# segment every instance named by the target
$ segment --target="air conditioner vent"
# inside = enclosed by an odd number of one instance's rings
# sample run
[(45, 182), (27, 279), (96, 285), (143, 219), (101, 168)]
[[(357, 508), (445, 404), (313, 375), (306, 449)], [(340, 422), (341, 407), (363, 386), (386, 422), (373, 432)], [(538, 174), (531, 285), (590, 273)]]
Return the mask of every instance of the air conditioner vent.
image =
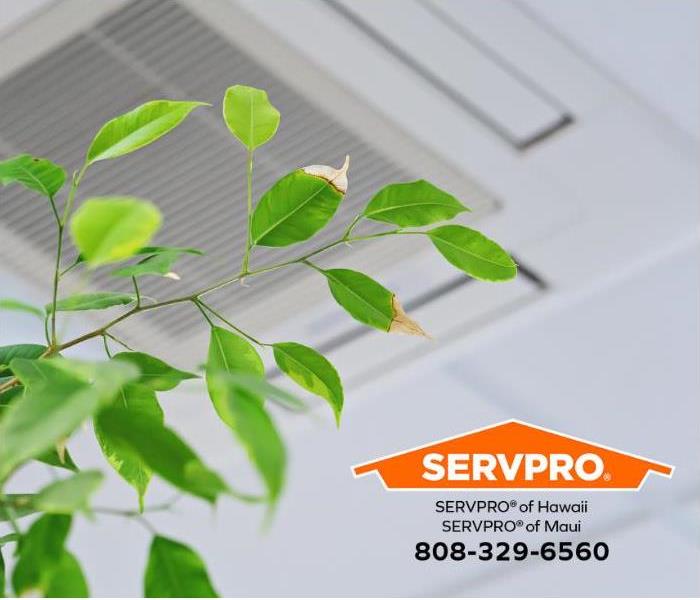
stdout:
[[(160, 244), (201, 247), (207, 258), (186, 258), (178, 269), (183, 281), (147, 277), (142, 290), (145, 295), (161, 299), (195, 290), (238, 271), (245, 230), (245, 201), (244, 154), (219, 118), (223, 89), (237, 81), (264, 88), (283, 115), (277, 139), (256, 153), (255, 197), (259, 197), (280, 175), (305, 164), (341, 164), (346, 153), (351, 155), (350, 190), (335, 220), (313, 242), (314, 247), (337, 238), (349, 220), (382, 184), (416, 177), (332, 117), (333, 107), (319, 108), (324, 102), (305, 98), (177, 2), (131, 2), (9, 76), (0, 85), (0, 148), (5, 152), (27, 152), (48, 157), (70, 169), (79, 167), (92, 136), (105, 121), (153, 98), (197, 99), (212, 103), (212, 108), (198, 109), (188, 121), (164, 140), (126, 157), (93, 165), (81, 186), (79, 199), (92, 195), (129, 194), (154, 200), (165, 214), (164, 226), (156, 241)], [(54, 224), (42, 200), (29, 197), (19, 187), (2, 189), (0, 224), (45, 256), (41, 269), (23, 257), (14, 261), (20, 273), (33, 278), (50, 264), (55, 242)], [(300, 269), (254, 280), (256, 285), (221, 294), (217, 299), (219, 308), (245, 314), (262, 298), (279, 293), (293, 305), (316, 303), (322, 296), (304, 283), (311, 274)], [(150, 325), (147, 346), (172, 349), (174, 336), (182, 339), (201, 331), (201, 316), (189, 306), (144, 315)], [(254, 265), (282, 261), (301, 252), (298, 246), (288, 249), (255, 251)], [(455, 190), (481, 214), (494, 205), (478, 187)], [(109, 276), (107, 268), (92, 283), (101, 289), (129, 289), (129, 282)], [(405, 247), (385, 251), (381, 260), (390, 263), (408, 258)], [(140, 341), (138, 327), (125, 331)], [(270, 325), (268, 314), (261, 325)]]

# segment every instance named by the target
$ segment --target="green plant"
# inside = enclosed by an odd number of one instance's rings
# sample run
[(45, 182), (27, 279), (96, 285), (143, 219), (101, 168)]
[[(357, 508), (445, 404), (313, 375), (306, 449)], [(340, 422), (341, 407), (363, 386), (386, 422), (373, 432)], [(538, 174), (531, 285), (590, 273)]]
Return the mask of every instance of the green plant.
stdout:
[[(77, 192), (91, 165), (130, 153), (164, 136), (204, 103), (160, 100), (147, 103), (104, 124), (90, 144), (83, 166), (74, 173), (62, 208), (56, 200), (66, 177), (63, 169), (46, 159), (23, 155), (0, 162), (0, 184), (17, 183), (45, 197), (56, 224), (56, 254), (50, 301), (42, 309), (14, 299), (0, 300), (0, 309), (23, 311), (43, 319), (45, 342), (0, 346), (0, 519), (12, 527), (0, 544), (16, 544), (17, 560), (11, 579), (15, 594), (87, 596), (87, 586), (77, 559), (64, 547), (74, 512), (100, 512), (89, 503), (103, 476), (97, 471), (79, 471), (66, 446), (69, 437), (83, 421), (92, 420), (96, 440), (107, 461), (137, 493), (138, 509), (102, 511), (144, 521), (143, 513), (168, 506), (145, 506), (144, 498), (152, 475), (157, 475), (184, 493), (215, 503), (221, 495), (275, 506), (284, 485), (286, 450), (265, 401), (293, 410), (304, 409), (303, 401), (266, 381), (259, 349), (268, 349), (280, 370), (303, 389), (327, 401), (339, 425), (344, 402), (342, 382), (333, 365), (316, 350), (297, 342), (267, 343), (253, 337), (216, 310), (205, 297), (238, 281), (301, 264), (319, 274), (327, 283), (332, 296), (355, 320), (383, 331), (424, 335), (423, 329), (404, 312), (395, 294), (367, 275), (350, 269), (318, 267), (311, 259), (335, 246), (390, 236), (420, 235), (426, 237), (449, 262), (470, 276), (491, 282), (512, 279), (518, 267), (502, 248), (478, 232), (457, 224), (420, 229), (452, 218), (469, 209), (451, 195), (423, 180), (389, 185), (380, 190), (348, 226), (339, 239), (287, 261), (251, 269), (250, 255), (257, 246), (282, 247), (308, 240), (330, 222), (347, 191), (349, 159), (338, 169), (323, 165), (300, 168), (282, 177), (253, 206), (252, 187), (254, 153), (275, 135), (281, 117), (262, 90), (237, 85), (227, 89), (222, 107), (225, 124), (246, 149), (248, 231), (241, 270), (192, 294), (156, 301), (141, 296), (139, 278), (168, 275), (178, 259), (201, 256), (199, 249), (149, 246), (161, 223), (161, 212), (149, 201), (131, 197), (96, 197), (83, 200), (76, 209)], [(204, 377), (214, 410), (246, 450), (263, 483), (263, 494), (244, 494), (225, 483), (166, 423), (156, 395), (200, 375), (174, 368), (158, 358), (128, 348), (113, 333), (114, 326), (135, 315), (175, 304), (188, 304), (200, 312), (211, 336)], [(187, 545), (154, 534), (144, 578), (145, 596), (211, 596), (216, 594), (201, 560)], [(108, 265), (118, 265), (111, 275), (130, 278), (134, 293), (96, 292), (60, 296), (61, 279), (70, 270), (82, 268), (88, 273)], [(9, 478), (25, 463), (36, 460), (73, 473), (34, 493), (10, 494), (4, 491)], [(120, 307), (125, 311), (101, 326), (70, 340), (59, 340), (57, 324), (60, 313)], [(70, 348), (101, 337), (108, 359), (102, 362), (89, 362), (68, 358)], [(353, 232), (365, 218), (389, 226), (383, 232), (361, 235)], [(67, 228), (80, 257), (67, 266), (62, 262)], [(21, 519), (36, 512), (42, 515), (25, 531), (20, 526)], [(124, 351), (112, 355), (110, 341), (126, 347)], [(4, 566), (0, 580), (4, 592)]]

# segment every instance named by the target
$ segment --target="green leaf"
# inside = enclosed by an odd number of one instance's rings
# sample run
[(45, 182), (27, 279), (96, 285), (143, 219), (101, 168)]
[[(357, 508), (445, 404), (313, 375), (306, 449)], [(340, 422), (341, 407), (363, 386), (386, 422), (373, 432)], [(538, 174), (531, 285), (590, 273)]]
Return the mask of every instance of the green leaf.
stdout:
[[(20, 397), (21, 397), (24, 392), (24, 388), (20, 385), (17, 385), (1, 393), (0, 394), (0, 419), (9, 406), (11, 402)], [(5, 382), (10, 378), (3, 378), (0, 382)]]
[(152, 275), (168, 277), (179, 281), (180, 277), (172, 271), (172, 266), (181, 256), (183, 252), (175, 251), (170, 252), (162, 252), (148, 256), (134, 265), (129, 265), (112, 271), (112, 275), (120, 277), (135, 277), (147, 275)]
[(263, 362), (257, 351), (249, 341), (221, 327), (213, 326), (211, 330), (206, 369), (206, 379), (209, 395), (219, 416), (224, 420), (225, 408), (218, 406), (215, 395), (213, 395), (210, 381), (213, 374), (217, 374), (221, 372), (250, 374), (263, 377), (265, 371)]
[(50, 382), (53, 376), (66, 376), (73, 380), (89, 386), (97, 393), (100, 404), (106, 404), (111, 403), (122, 386), (136, 379), (139, 374), (138, 368), (127, 363), (114, 361), (91, 362), (60, 357), (55, 357), (46, 359), (34, 360), (14, 360), (12, 366), (18, 377), (28, 388), (33, 389), (36, 385)]
[(31, 190), (52, 199), (63, 185), (66, 175), (62, 168), (46, 159), (34, 157), (27, 154), (22, 154), (0, 162), (0, 184), (5, 185), (16, 182)]
[(186, 101), (155, 100), (141, 105), (129, 112), (109, 121), (98, 131), (87, 152), (86, 165), (102, 160), (115, 158), (130, 153), (155, 141), (176, 127), (198, 106), (210, 106), (206, 103)]
[(390, 184), (381, 189), (372, 199), (365, 208), (362, 214), (365, 218), (387, 223), (391, 223), (403, 227), (411, 227), (424, 226), (437, 222), (452, 219), (459, 213), (470, 210), (462, 204), (456, 198), (424, 180), (418, 180), (413, 182)]
[[(135, 301), (135, 296), (131, 294), (118, 293), (114, 292), (97, 292), (93, 293), (78, 294), (58, 300), (56, 304), (56, 312), (66, 312), (90, 310), (98, 310), (121, 305), (125, 305)], [(47, 303), (46, 308), (48, 313), (52, 313), (52, 305)]]
[[(151, 470), (138, 453), (134, 452), (128, 444), (123, 444), (119, 438), (113, 439), (102, 425), (103, 417), (100, 412), (94, 420), (94, 429), (96, 438), (105, 457), (110, 464), (124, 480), (137, 491), (140, 510), (143, 511), (143, 500), (152, 475)], [(163, 423), (163, 412), (157, 400), (155, 392), (148, 388), (137, 384), (129, 384), (121, 389), (115, 404), (130, 413), (133, 419), (137, 420), (143, 416), (154, 419), (161, 427)]]
[(24, 302), (17, 300), (8, 298), (0, 299), (0, 310), (23, 312), (34, 315), (43, 320), (45, 315), (42, 309)]
[(167, 253), (189, 254), (201, 256), (205, 254), (204, 252), (198, 249), (189, 247), (180, 247), (158, 246), (145, 246), (135, 253), (138, 255), (155, 255)]
[(238, 372), (228, 374), (229, 379), (247, 391), (252, 395), (257, 397), (267, 399), (286, 409), (298, 412), (305, 410), (306, 406), (304, 402), (289, 392), (283, 389), (269, 383), (263, 376)]
[(0, 377), (4, 377), (13, 375), (12, 371), (8, 366), (14, 358), (23, 358), (32, 359), (40, 357), (47, 349), (47, 347), (39, 344), (15, 344), (17, 345), (3, 346), (0, 347)]
[(327, 279), (331, 293), (340, 306), (344, 308), (353, 318), (365, 324), (385, 332), (402, 333), (413, 335), (427, 336), (420, 326), (405, 313), (395, 294), (365, 274), (347, 269), (332, 269), (320, 271)]
[(260, 356), (250, 342), (226, 329), (214, 326), (211, 331), (207, 363), (207, 372), (216, 372), (221, 371), (250, 373), (260, 375), (264, 375), (264, 365)]
[(65, 469), (74, 472), (78, 472), (79, 470), (72, 458), (67, 448), (63, 450), (63, 461), (60, 457), (56, 448), (52, 448), (42, 455), (37, 457), (37, 460), (51, 466)]
[[(4, 410), (15, 399), (23, 394), (24, 389), (21, 385), (17, 385), (1, 393), (0, 394), (0, 409)], [(5, 382), (8, 378), (3, 378), (0, 382)], [(0, 419), (2, 415), (2, 412), (0, 412)]]
[(94, 470), (87, 470), (75, 474), (68, 478), (53, 482), (39, 491), (34, 498), (33, 503), (35, 508), (45, 513), (58, 514), (70, 514), (77, 511), (89, 512), (89, 500), (105, 478), (101, 472)]
[(269, 101), (267, 94), (264, 90), (242, 85), (235, 85), (226, 90), (223, 105), (223, 117), (229, 129), (238, 140), (251, 152), (258, 147), (269, 141), (276, 133), (280, 120), (280, 113)]
[(159, 598), (173, 597), (180, 598), (211, 597), (218, 597), (211, 583), (202, 559), (189, 547), (176, 541), (160, 536), (155, 536), (151, 544), (147, 565), (144, 577), (144, 596)]
[(114, 360), (123, 361), (134, 365), (140, 370), (140, 377), (138, 382), (151, 389), (157, 391), (167, 391), (176, 387), (181, 381), (185, 380), (198, 378), (199, 376), (193, 373), (187, 372), (174, 368), (163, 361), (153, 356), (139, 352), (122, 352), (114, 355)]
[(97, 197), (86, 200), (75, 213), (71, 221), (71, 232), (74, 244), (86, 261), (93, 267), (122, 260), (131, 257), (150, 241), (161, 225), (161, 214), (157, 207), (148, 201), (132, 197)]
[[(21, 518), (25, 516), (33, 514), (37, 512), (33, 504), (34, 494), (4, 494), (5, 500), (12, 504), (13, 510), (8, 512), (7, 507), (0, 504), (0, 522), (6, 522), (11, 520), (11, 516), (15, 519)], [(13, 515), (9, 515), (11, 511)]]
[(55, 376), (62, 378), (69, 377), (72, 382), (76, 379), (74, 376), (57, 367), (58, 358), (40, 358), (41, 354), (35, 358), (30, 356), (25, 357), (21, 356), (13, 358), (12, 369), (19, 382), (28, 389), (47, 384)]
[(474, 278), (487, 281), (506, 281), (514, 278), (517, 273), (517, 265), (504, 249), (496, 243), (477, 231), (460, 225), (448, 225), (429, 230), (427, 234), (440, 253), (453, 265)]
[(220, 494), (228, 491), (227, 486), (217, 474), (207, 468), (190, 448), (171, 430), (163, 425), (160, 418), (143, 412), (136, 412), (116, 406), (102, 411), (99, 416), (99, 426), (104, 435), (114, 444), (137, 457), (152, 471), (182, 490), (213, 503)]
[[(182, 247), (152, 246), (145, 246), (136, 251), (133, 256), (144, 256), (149, 257), (165, 253), (191, 254), (192, 255), (204, 255), (203, 251), (194, 248)], [(63, 271), (65, 272), (87, 261), (82, 254), (79, 254), (72, 264), (66, 269)], [(128, 260), (131, 256), (121, 260)]]
[(71, 524), (71, 517), (66, 515), (44, 515), (35, 521), (23, 537), (19, 546), (19, 556), (12, 575), (13, 588), (17, 596), (45, 595), (51, 585), (56, 572), (61, 564), (67, 538)]
[(207, 374), (210, 396), (221, 418), (231, 429), (246, 450), (250, 459), (265, 483), (268, 501), (273, 505), (277, 500), (283, 487), (286, 465), (286, 452), (282, 441), (273, 422), (259, 397), (253, 394), (232, 375), (224, 372)]
[(75, 556), (67, 550), (64, 549), (58, 562), (54, 568), (52, 576), (48, 584), (45, 594), (46, 598), (81, 598), (90, 596), (88, 586), (85, 577), (79, 564)]
[(278, 181), (264, 194), (253, 212), (251, 230), (252, 245), (279, 247), (289, 245), (309, 239), (329, 222), (335, 213), (346, 192), (348, 184), (347, 175), (350, 157), (346, 157), (344, 165), (339, 169), (323, 165), (315, 165), (295, 170)]
[(15, 468), (28, 459), (43, 455), (68, 437), (83, 421), (89, 417), (123, 385), (128, 381), (138, 376), (138, 371), (131, 366), (114, 362), (92, 366), (93, 376), (90, 380), (80, 378), (68, 369), (79, 367), (87, 371), (90, 364), (62, 359), (32, 360), (15, 358), (11, 363), (11, 367), (28, 388), (23, 396), (13, 401), (5, 411), (0, 424), (0, 481), (4, 480)]
[(327, 400), (333, 411), (337, 424), (339, 424), (344, 400), (342, 384), (339, 376), (333, 365), (323, 356), (312, 348), (293, 342), (286, 342), (273, 344), (274, 358), (279, 368), (299, 385), (310, 392)]

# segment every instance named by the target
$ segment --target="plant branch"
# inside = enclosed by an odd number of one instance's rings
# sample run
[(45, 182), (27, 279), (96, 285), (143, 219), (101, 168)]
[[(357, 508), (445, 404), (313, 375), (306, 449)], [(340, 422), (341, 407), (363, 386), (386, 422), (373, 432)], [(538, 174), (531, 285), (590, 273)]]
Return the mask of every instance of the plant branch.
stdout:
[(50, 333), (49, 344), (52, 346), (56, 345), (56, 311), (60, 274), (63, 240), (63, 233), (64, 229), (63, 224), (55, 210), (55, 204), (52, 199), (51, 203), (56, 216), (57, 230), (57, 235), (56, 258), (53, 279), (50, 324)]
[[(75, 338), (65, 343), (49, 349), (44, 356), (48, 356), (104, 334), (111, 328), (121, 322), (139, 313), (177, 304), (196, 301), (201, 304), (201, 297), (216, 290), (220, 289), (240, 280), (244, 276), (253, 276), (277, 270), (294, 264), (298, 264), (345, 242), (349, 242), (369, 240), (397, 234), (422, 234), (426, 232), (392, 230), (379, 233), (345, 239), (341, 238), (295, 259), (272, 265), (244, 273), (242, 272), (235, 276), (193, 293), (189, 295), (170, 299), (152, 304), (135, 307), (99, 328)], [(217, 313), (210, 311), (216, 316), (221, 318)], [(0, 385), (0, 391), (3, 391), (4, 387)], [(224, 323), (229, 323), (222, 319)]]
[[(127, 518), (139, 517), (142, 513), (137, 510), (130, 510), (118, 509), (110, 507), (93, 507), (91, 510), (95, 513), (122, 517)], [(170, 510), (172, 508), (179, 498), (179, 496), (170, 501), (160, 504), (145, 507), (143, 513), (153, 512), (161, 512)]]
[(140, 307), (141, 303), (141, 297), (139, 288), (136, 277), (132, 275), (132, 281), (136, 297), (136, 307)]
[[(271, 345), (260, 341), (244, 331), (238, 327), (228, 320), (222, 315), (210, 306), (199, 299), (195, 301), (199, 306), (204, 308), (228, 326), (241, 335), (256, 344), (260, 346), (269, 346)], [(209, 319), (207, 319), (210, 323)]]
[(193, 303), (197, 308), (200, 312), (204, 318), (211, 327), (214, 327), (214, 323), (204, 309), (203, 306), (198, 299), (193, 299)]
[[(99, 328), (84, 334), (62, 344), (49, 347), (41, 357), (52, 356), (58, 352), (72, 347), (99, 336), (106, 335), (121, 343), (109, 333), (109, 329), (121, 322), (137, 314), (151, 310), (188, 302), (202, 303), (202, 296), (232, 284), (245, 276), (249, 277), (266, 273), (304, 262), (313, 257), (345, 242), (363, 241), (392, 235), (409, 234), (425, 234), (425, 232), (417, 231), (408, 231), (392, 230), (386, 232), (344, 239), (344, 237), (297, 258), (251, 271), (245, 274), (242, 272), (235, 276), (221, 281), (192, 294), (148, 305), (137, 306)], [(0, 393), (20, 384), (18, 378), (14, 377), (0, 385)], [(211, 312), (229, 326), (235, 327), (207, 306)], [(122, 343), (125, 347), (129, 347)]]
[(105, 332), (102, 336), (103, 344), (105, 352), (108, 358), (112, 359), (112, 355), (109, 348), (107, 335)]
[(78, 256), (74, 262), (70, 265), (61, 271), (60, 276), (61, 277), (62, 277), (72, 270), (82, 262), (80, 258), (80, 256)]
[(12, 378), (8, 380), (0, 386), (0, 393), (4, 392), (20, 384), (19, 380), (15, 377), (12, 377)]
[(78, 173), (74, 173), (71, 186), (64, 209), (61, 221), (62, 226), (65, 228), (66, 223), (72, 209), (76, 193), (82, 179), (88, 167), (88, 164), (84, 164)]
[(134, 351), (130, 346), (120, 339), (111, 333), (112, 332), (105, 331), (104, 335), (122, 346), (129, 351), (133, 352)]
[(54, 347), (57, 345), (56, 326), (56, 308), (59, 285), (61, 274), (61, 265), (64, 234), (65, 227), (70, 213), (79, 184), (87, 168), (85, 163), (78, 173), (73, 176), (69, 193), (65, 204), (62, 218), (59, 218), (53, 197), (49, 199), (56, 219), (57, 227), (57, 240), (56, 257), (52, 290), (51, 332), (50, 337), (50, 347)]
[(345, 231), (342, 238), (343, 240), (347, 240), (349, 238), (352, 231), (358, 223), (362, 217), (362, 214), (358, 214), (349, 225)]
[(246, 170), (247, 174), (247, 228), (246, 245), (241, 270), (242, 276), (248, 275), (249, 261), (252, 245), (252, 186), (253, 164), (253, 151), (248, 149), (247, 158), (247, 166)]
[(44, 329), (45, 339), (48, 346), (51, 342), (50, 338), (49, 329), (49, 315), (47, 314), (46, 313), (43, 320), (44, 324)]

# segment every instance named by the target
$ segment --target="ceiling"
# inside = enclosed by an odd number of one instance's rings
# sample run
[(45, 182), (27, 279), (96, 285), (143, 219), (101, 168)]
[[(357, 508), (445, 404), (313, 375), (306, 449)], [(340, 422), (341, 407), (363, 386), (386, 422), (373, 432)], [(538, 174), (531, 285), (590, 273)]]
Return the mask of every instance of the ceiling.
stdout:
[[(95, 123), (156, 92), (181, 92), (217, 102), (226, 78), (253, 75), (271, 87), (291, 125), (261, 171), (261, 190), (275, 173), (322, 154), (333, 164), (345, 151), (334, 145), (336, 134), (353, 147), (354, 207), (386, 179), (428, 175), (474, 202), (478, 227), (507, 245), (532, 274), (503, 287), (457, 281), (441, 261), (423, 247), (351, 249), (342, 254), (342, 264), (370, 269), (414, 304), (414, 315), (437, 339), (427, 345), (403, 338), (359, 333), (336, 310), (314, 278), (278, 289), (256, 284), (250, 290), (215, 297), (215, 303), (270, 339), (294, 339), (331, 348), (330, 356), (348, 381), (348, 408), (339, 433), (323, 409), (304, 419), (277, 415), (292, 455), (289, 487), (272, 530), (261, 537), (259, 515), (251, 507), (226, 504), (213, 516), (196, 502), (183, 501), (180, 513), (154, 519), (158, 526), (205, 552), (215, 580), (227, 593), (321, 595), (561, 595), (573, 588), (584, 594), (698, 594), (696, 571), (700, 522), (697, 494), (700, 473), (692, 459), (698, 452), (698, 214), (698, 3), (643, 0), (634, 11), (622, 0), (573, 4), (546, 0), (509, 1), (401, 0), (354, 1), (270, 0), (180, 0), (164, 15), (150, 2), (151, 21), (128, 22), (144, 9), (125, 2), (40, 1), (12, 3), (0, 16), (0, 105), (18, 112), (27, 100), (12, 89), (32, 89), (36, 99), (36, 126), (0, 119), (1, 153), (23, 150), (36, 139), (46, 145), (59, 130), (32, 70), (74, 62), (86, 71), (55, 91), (70, 99), (84, 85), (94, 113), (71, 147), (56, 145), (56, 154), (73, 166)], [(544, 581), (540, 567), (419, 570), (409, 558), (410, 545), (419, 537), (437, 535), (431, 495), (387, 495), (372, 478), (352, 481), (349, 465), (507, 418), (520, 418), (677, 465), (673, 483), (652, 480), (642, 494), (595, 497), (591, 532), (614, 541), (615, 559), (593, 572), (581, 566)], [(203, 116), (172, 136), (172, 145), (149, 148), (134, 184), (145, 195), (158, 195), (172, 160), (199, 165), (177, 182), (160, 197), (173, 236), (201, 237), (205, 222), (190, 232), (177, 213), (201, 184), (216, 232), (235, 225), (216, 222), (237, 184), (227, 173), (218, 186), (204, 160), (207, 145), (237, 161), (213, 120)], [(103, 519), (80, 525), (70, 543), (91, 573), (94, 593), (138, 594), (146, 536), (137, 526)], [(242, 455), (210, 413), (199, 385), (163, 398), (169, 421), (232, 480), (242, 485), (257, 485)], [(42, 303), (46, 292), (38, 283), (49, 239), (28, 206), (2, 213), (1, 231), (12, 267), (2, 274), (3, 295), (27, 295)], [(180, 367), (201, 363), (206, 340), (193, 329), (176, 330), (181, 314), (123, 332), (145, 347), (156, 339)], [(101, 168), (89, 185), (122, 189), (139, 160)], [(210, 45), (191, 69), (170, 59), (201, 33)], [(79, 435), (71, 451), (86, 465), (99, 464), (89, 435)], [(176, 48), (158, 60), (158, 22), (187, 31), (170, 35)], [(105, 503), (130, 502), (131, 494), (117, 479), (110, 479), (100, 499)], [(29, 322), (0, 320), (0, 335), (11, 341), (27, 335)], [(305, 138), (294, 126), (308, 127), (320, 113), (326, 125)], [(110, 87), (99, 72), (122, 73), (124, 85)], [(222, 258), (229, 238), (204, 241)], [(114, 547), (140, 549), (113, 562)], [(154, 499), (171, 494), (165, 486), (154, 487)], [(171, 288), (155, 287), (152, 293), (168, 297)], [(87, 347), (84, 356), (99, 356), (99, 347)], [(70, 321), (66, 335), (85, 325)], [(203, 276), (193, 262), (189, 277)], [(149, 189), (149, 173), (160, 183)]]

